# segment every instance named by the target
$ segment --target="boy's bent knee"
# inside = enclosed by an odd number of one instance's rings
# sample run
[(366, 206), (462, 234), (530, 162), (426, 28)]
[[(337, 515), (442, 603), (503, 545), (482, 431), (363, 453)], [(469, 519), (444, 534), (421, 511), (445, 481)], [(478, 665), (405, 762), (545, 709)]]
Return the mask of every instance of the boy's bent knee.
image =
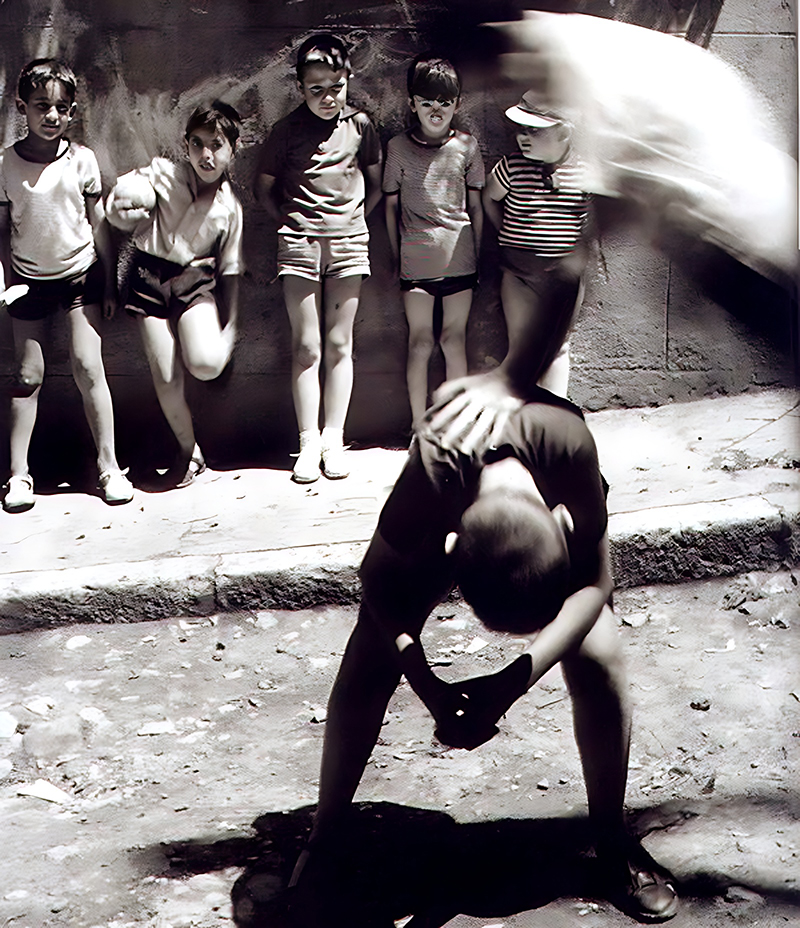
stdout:
[(13, 398), (26, 398), (32, 396), (41, 386), (43, 382), (43, 371), (40, 373), (33, 373), (23, 372), (19, 373), (10, 386), (10, 393)]

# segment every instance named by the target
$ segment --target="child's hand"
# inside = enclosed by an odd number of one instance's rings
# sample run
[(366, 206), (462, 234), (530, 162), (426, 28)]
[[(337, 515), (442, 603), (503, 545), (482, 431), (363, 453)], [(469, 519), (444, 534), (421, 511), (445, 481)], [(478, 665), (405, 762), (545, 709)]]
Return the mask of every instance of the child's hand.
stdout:
[(105, 288), (102, 307), (104, 319), (110, 319), (114, 316), (118, 302), (117, 297), (116, 289), (112, 284), (108, 284)]
[(525, 654), (498, 673), (474, 678), (450, 685), (459, 695), (463, 711), (439, 722), (435, 733), (437, 738), (444, 743), (454, 747), (463, 747), (471, 750), (489, 740), (498, 732), (497, 723), (520, 696), (527, 692), (532, 666), (529, 655)]
[(496, 444), (509, 416), (523, 405), (523, 400), (512, 394), (504, 378), (495, 372), (487, 374), (473, 375), (444, 384), (435, 394), (433, 404), (425, 415), (422, 428), (423, 435), (446, 449), (452, 448), (466, 455), (479, 454)]
[(0, 290), (0, 305), (3, 305), (7, 306), (24, 296), (28, 293), (29, 286), (24, 284), (17, 284), (9, 287), (4, 290)]

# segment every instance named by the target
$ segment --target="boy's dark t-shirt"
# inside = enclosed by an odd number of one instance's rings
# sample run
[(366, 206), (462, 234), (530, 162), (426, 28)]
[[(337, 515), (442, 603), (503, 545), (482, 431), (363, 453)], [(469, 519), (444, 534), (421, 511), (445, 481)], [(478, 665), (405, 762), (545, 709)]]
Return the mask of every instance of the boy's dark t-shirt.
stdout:
[(509, 418), (497, 447), (479, 458), (471, 458), (455, 452), (443, 450), (430, 440), (418, 437), (409, 459), (379, 517), (378, 530), (383, 540), (402, 558), (444, 564), (444, 539), (449, 532), (458, 531), (462, 514), (476, 499), (481, 471), (484, 466), (508, 457), (516, 457), (531, 473), (550, 510), (562, 502), (572, 515), (574, 530), (568, 540), (571, 565), (571, 592), (580, 589), (597, 579), (598, 545), (607, 528), (606, 484), (600, 472), (595, 443), (578, 407), (537, 387), (533, 399)]
[(276, 193), (281, 204), (282, 223), (278, 230), (282, 234), (324, 236), (359, 235), (367, 231), (364, 209), (365, 189), (363, 169), (381, 162), (381, 148), (379, 138), (367, 114), (347, 105), (335, 119), (327, 120), (315, 116), (305, 102), (275, 124), (262, 149), (258, 172), (276, 177)]

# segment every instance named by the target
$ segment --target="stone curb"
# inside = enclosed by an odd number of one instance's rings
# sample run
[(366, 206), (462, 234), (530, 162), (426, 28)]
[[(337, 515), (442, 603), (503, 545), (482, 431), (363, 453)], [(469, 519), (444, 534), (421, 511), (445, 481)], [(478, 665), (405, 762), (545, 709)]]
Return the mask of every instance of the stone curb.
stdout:
[[(227, 611), (306, 608), (326, 604), (350, 604), (359, 601), (358, 568), (368, 545), (364, 542), (247, 552), (217, 556), (185, 556), (83, 568), (24, 572), (7, 576), (8, 583), (0, 598), (0, 621), (4, 635), (74, 623), (130, 622)], [(618, 587), (683, 581), (800, 564), (800, 515), (794, 493), (779, 492), (769, 495), (616, 514), (609, 521), (613, 567)]]

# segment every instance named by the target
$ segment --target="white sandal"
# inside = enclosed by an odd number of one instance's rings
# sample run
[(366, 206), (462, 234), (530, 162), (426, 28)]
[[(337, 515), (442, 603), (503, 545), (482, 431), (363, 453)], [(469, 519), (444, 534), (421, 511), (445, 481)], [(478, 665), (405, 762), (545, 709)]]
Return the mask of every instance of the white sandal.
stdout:
[(33, 491), (33, 480), (29, 474), (10, 476), (5, 488), (6, 492), (3, 501), (3, 508), (8, 512), (13, 513), (26, 511), (32, 508), (36, 502)]

